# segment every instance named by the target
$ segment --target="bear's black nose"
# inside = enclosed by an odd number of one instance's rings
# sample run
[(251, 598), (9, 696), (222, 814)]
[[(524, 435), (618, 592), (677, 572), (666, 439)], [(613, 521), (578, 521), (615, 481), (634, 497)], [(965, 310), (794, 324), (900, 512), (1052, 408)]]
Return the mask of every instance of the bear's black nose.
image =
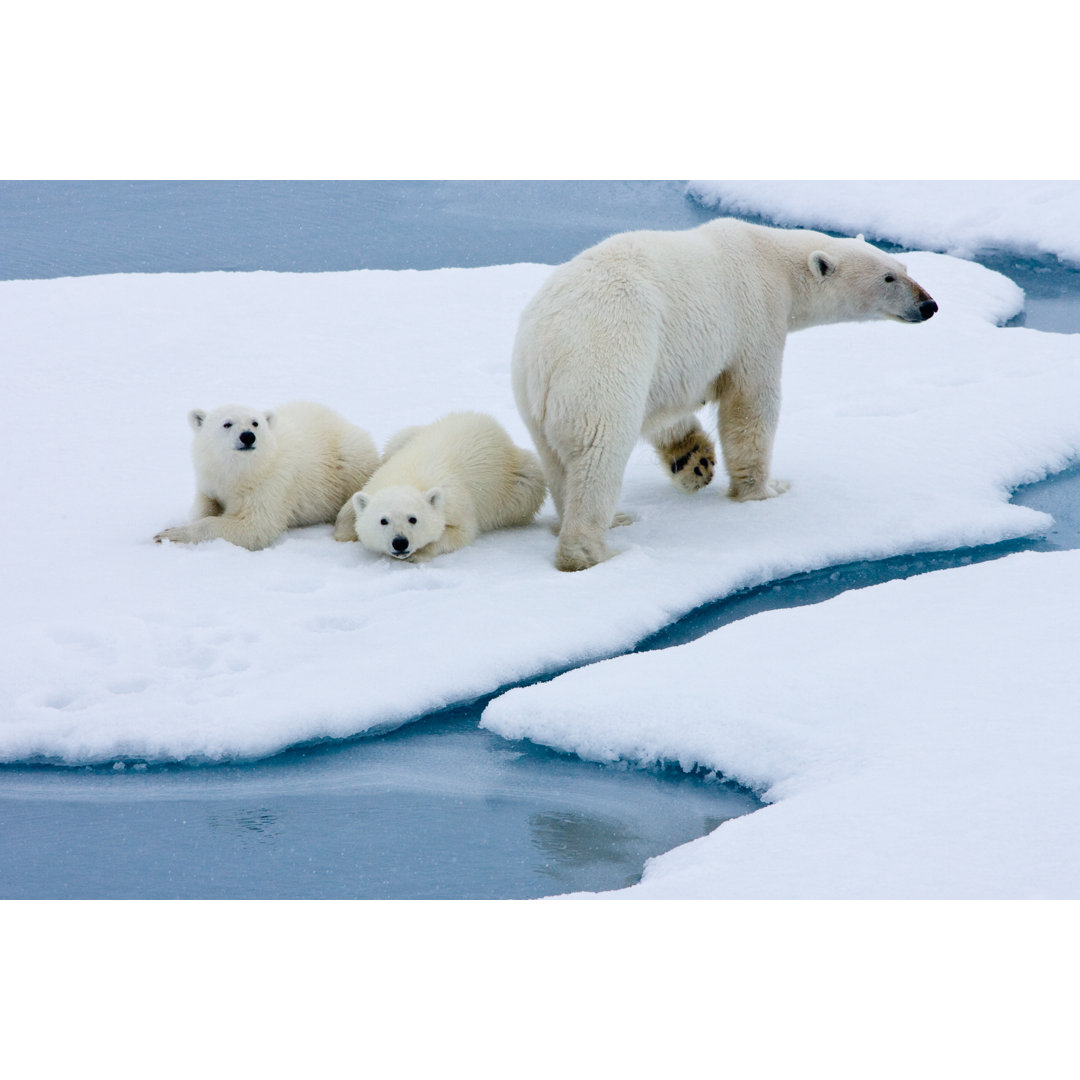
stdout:
[(405, 536), (397, 535), (392, 541), (392, 547), (397, 552), (403, 552), (407, 550), (409, 546), (409, 541)]
[(927, 320), (933, 316), (938, 310), (938, 305), (933, 299), (928, 299), (919, 305), (919, 311), (923, 321)]
[(251, 431), (243, 431), (239, 437), (239, 441), (246, 447), (250, 447), (256, 442), (256, 435)]

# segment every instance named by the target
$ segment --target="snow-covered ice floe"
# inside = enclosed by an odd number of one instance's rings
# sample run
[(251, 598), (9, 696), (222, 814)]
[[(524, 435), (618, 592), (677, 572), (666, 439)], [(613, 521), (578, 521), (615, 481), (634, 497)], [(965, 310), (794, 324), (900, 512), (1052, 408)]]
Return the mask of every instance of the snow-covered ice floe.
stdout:
[[(260, 758), (301, 742), (381, 731), (535, 675), (616, 654), (702, 602), (799, 571), (861, 559), (990, 543), (1045, 531), (1048, 516), (1008, 503), (1009, 489), (1063, 467), (1080, 450), (1080, 350), (1074, 338), (1000, 326), (1023, 306), (1019, 288), (998, 274), (948, 256), (915, 252), (904, 260), (942, 308), (926, 325), (866, 324), (805, 330), (789, 339), (774, 473), (793, 484), (787, 495), (762, 503), (730, 503), (720, 482), (693, 498), (675, 491), (645, 445), (630, 460), (621, 506), (638, 520), (611, 535), (619, 556), (582, 574), (555, 572), (550, 501), (534, 526), (483, 535), (473, 546), (425, 565), (398, 564), (332, 539), (330, 525), (297, 530), (255, 554), (218, 541), (194, 547), (151, 543), (160, 528), (183, 521), (194, 493), (186, 410), (235, 400), (264, 407), (299, 398), (325, 402), (371, 432), (380, 445), (396, 430), (460, 408), (491, 412), (521, 445), (530, 445), (509, 391), (509, 354), (519, 312), (549, 271), (536, 265), (441, 271), (123, 275), (0, 284), (0, 352), (3, 356), (4, 639), (0, 654), (0, 762), (212, 761)], [(780, 657), (762, 683), (785, 677), (793, 662)], [(667, 708), (663, 718), (677, 728), (684, 718)]]
[(553, 681), (509, 691), (486, 706), (481, 725), (509, 738), (526, 738), (597, 761), (680, 762), (684, 768), (716, 769), (757, 791), (771, 805), (647, 863), (642, 883), (617, 895), (638, 898), (738, 898), (943, 899), (1080, 897), (1080, 734), (1077, 727), (1080, 551), (1021, 555), (854, 591), (815, 606), (767, 612), (731, 625), (678, 648), (621, 657), (562, 675)]
[(856, 233), (914, 248), (926, 248), (966, 257), (1000, 248), (1031, 256), (1054, 256), (1080, 264), (1080, 185), (1075, 181), (694, 181), (688, 183), (688, 194), (706, 207), (730, 214), (760, 216), (778, 224)]

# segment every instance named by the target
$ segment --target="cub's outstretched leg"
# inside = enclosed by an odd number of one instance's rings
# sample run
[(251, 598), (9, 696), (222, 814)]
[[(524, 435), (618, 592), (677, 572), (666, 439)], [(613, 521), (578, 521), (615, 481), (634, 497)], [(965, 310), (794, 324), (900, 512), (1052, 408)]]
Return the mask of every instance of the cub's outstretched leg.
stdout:
[(164, 529), (153, 538), (157, 543), (166, 540), (177, 543), (200, 543), (222, 538), (235, 545), (254, 551), (263, 549), (288, 528), (288, 516), (263, 512), (248, 514), (219, 514), (202, 518), (184, 525)]

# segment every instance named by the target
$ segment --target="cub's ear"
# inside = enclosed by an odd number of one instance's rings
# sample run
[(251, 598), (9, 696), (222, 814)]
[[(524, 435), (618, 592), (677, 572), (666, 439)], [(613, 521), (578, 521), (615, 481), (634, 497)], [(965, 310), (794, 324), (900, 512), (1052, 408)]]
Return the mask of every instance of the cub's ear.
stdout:
[(362, 492), (355, 492), (351, 499), (354, 510), (358, 516), (366, 510), (370, 500), (370, 498)]
[(193, 430), (198, 431), (202, 426), (206, 417), (205, 411), (200, 409), (192, 409), (188, 415), (188, 421)]
[(272, 428), (276, 425), (276, 414), (272, 411), (268, 411), (264, 413), (264, 417), (267, 427)]
[(817, 277), (822, 279), (834, 273), (836, 269), (837, 264), (835, 259), (823, 251), (817, 250), (810, 254), (808, 262), (812, 273)]
[(442, 488), (434, 487), (426, 492), (424, 497), (431, 507), (437, 510), (442, 510), (444, 503), (444, 493)]

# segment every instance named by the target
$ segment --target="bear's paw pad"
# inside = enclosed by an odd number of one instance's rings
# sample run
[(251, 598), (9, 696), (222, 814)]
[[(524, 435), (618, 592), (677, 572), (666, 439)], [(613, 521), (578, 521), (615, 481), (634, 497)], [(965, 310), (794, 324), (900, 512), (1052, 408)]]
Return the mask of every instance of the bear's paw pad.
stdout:
[(695, 441), (689, 449), (669, 459), (673, 483), (681, 489), (689, 493), (695, 492), (707, 486), (712, 480), (716, 462), (714, 448)]

